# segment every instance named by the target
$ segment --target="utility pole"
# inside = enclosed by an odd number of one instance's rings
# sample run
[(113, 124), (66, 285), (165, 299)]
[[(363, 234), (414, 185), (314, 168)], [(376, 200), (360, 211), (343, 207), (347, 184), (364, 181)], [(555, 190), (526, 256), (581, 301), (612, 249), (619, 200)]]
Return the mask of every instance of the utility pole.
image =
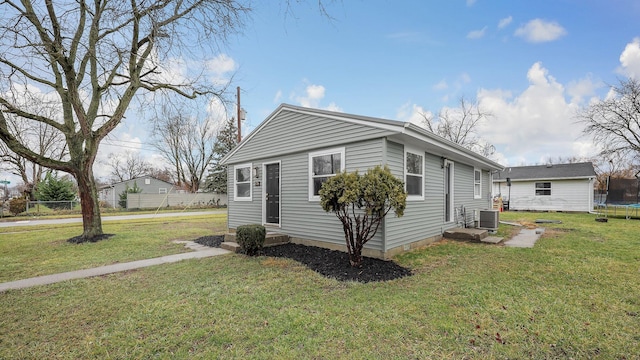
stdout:
[(237, 127), (238, 129), (237, 140), (239, 144), (241, 141), (241, 113), (240, 94), (240, 88), (238, 85), (237, 90)]

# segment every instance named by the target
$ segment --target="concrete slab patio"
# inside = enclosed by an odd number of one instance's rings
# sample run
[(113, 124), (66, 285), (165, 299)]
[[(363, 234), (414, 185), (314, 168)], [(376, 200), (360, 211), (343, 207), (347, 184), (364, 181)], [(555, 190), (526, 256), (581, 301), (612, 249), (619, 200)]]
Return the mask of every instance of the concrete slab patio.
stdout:
[(505, 242), (504, 245), (508, 247), (533, 248), (536, 242), (540, 237), (544, 231), (544, 228), (538, 228), (534, 229), (523, 229), (515, 236), (511, 239)]
[(75, 279), (85, 278), (98, 276), (157, 265), (176, 262), (189, 259), (203, 258), (230, 253), (230, 251), (218, 248), (207, 247), (190, 241), (175, 241), (179, 243), (183, 243), (189, 248), (196, 251), (171, 255), (155, 258), (115, 264), (93, 268), (74, 271), (31, 278), (4, 283), (0, 283), (0, 292), (9, 290), (26, 288), (41, 285), (45, 285)]

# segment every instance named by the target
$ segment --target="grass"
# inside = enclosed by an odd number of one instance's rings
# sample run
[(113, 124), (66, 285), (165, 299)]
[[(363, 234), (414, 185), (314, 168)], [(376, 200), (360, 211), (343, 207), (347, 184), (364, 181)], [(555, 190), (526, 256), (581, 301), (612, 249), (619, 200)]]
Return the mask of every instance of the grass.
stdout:
[[(323, 277), (290, 260), (230, 255), (163, 265), (124, 273), (2, 293), (0, 297), (0, 358), (102, 358), (125, 359), (159, 358), (318, 359), (530, 358), (539, 359), (562, 358), (635, 359), (640, 352), (640, 282), (638, 278), (640, 222), (611, 218), (608, 223), (595, 223), (595, 215), (503, 213), (502, 219), (532, 223), (537, 218), (561, 220), (563, 224), (545, 224), (546, 232), (533, 249), (506, 248), (501, 246), (444, 241), (397, 257), (397, 262), (413, 268), (416, 275), (385, 283), (343, 283)], [(512, 229), (501, 224), (500, 232), (507, 233)]]
[(70, 244), (66, 240), (82, 233), (82, 223), (50, 226), (0, 228), (0, 281), (2, 282), (117, 263), (150, 258), (190, 251), (181, 244), (172, 243), (171, 240), (185, 240), (194, 239), (204, 235), (221, 234), (226, 230), (226, 214), (216, 214), (204, 212), (197, 216), (103, 222), (103, 232), (116, 235), (108, 239), (94, 243)]

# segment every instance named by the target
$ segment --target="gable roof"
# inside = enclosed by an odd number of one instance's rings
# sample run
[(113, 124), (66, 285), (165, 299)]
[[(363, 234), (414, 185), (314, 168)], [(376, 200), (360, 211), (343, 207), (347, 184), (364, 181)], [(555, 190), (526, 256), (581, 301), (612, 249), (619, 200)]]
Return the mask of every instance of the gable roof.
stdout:
[(513, 181), (539, 180), (558, 179), (571, 179), (594, 178), (596, 175), (592, 162), (581, 162), (583, 163), (559, 164), (532, 166), (508, 167), (494, 175), (494, 182), (505, 182), (508, 177)]
[(502, 165), (478, 154), (455, 143), (445, 139), (431, 132), (412, 123), (364, 116), (319, 109), (302, 107), (288, 104), (282, 104), (273, 112), (236, 147), (221, 159), (221, 163), (226, 164), (233, 163), (235, 154), (241, 153), (244, 147), (277, 117), (284, 112), (290, 112), (314, 116), (317, 122), (323, 119), (338, 121), (382, 130), (389, 139), (397, 141), (424, 149), (432, 153), (455, 161), (459, 161), (490, 170), (500, 170), (504, 168)]

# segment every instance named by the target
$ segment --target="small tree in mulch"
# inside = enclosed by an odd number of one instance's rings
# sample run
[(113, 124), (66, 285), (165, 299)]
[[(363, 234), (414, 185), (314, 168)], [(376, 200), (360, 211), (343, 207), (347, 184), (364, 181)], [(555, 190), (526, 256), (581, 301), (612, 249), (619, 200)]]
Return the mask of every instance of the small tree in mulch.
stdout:
[(341, 222), (344, 230), (346, 243), (351, 265), (355, 267), (360, 267), (362, 263), (362, 251), (364, 246), (376, 233), (384, 217), (392, 210), (398, 218), (403, 215), (406, 204), (407, 193), (404, 189), (404, 183), (393, 175), (387, 166), (383, 167), (377, 166), (361, 176), (357, 171), (352, 173), (342, 172), (328, 179), (322, 186), (319, 192), (322, 208), (327, 212), (333, 212)]

